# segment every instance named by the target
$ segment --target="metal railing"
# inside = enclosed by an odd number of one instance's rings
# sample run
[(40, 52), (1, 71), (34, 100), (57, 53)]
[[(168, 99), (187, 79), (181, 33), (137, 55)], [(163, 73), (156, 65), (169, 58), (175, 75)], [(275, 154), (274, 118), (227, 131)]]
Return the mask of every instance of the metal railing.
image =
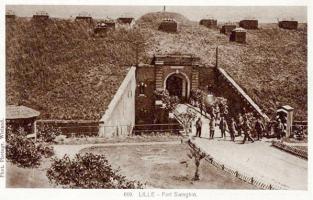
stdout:
[(134, 126), (132, 133), (133, 135), (146, 134), (159, 133), (163, 133), (167, 132), (168, 133), (172, 133), (179, 134), (183, 129), (180, 124), (176, 123), (170, 123), (168, 124), (139, 124)]

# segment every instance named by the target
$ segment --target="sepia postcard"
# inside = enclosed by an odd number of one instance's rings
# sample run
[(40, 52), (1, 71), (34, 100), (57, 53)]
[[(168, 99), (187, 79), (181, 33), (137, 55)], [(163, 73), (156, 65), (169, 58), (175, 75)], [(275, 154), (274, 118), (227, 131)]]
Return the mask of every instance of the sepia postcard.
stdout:
[(172, 4), (168, 1), (149, 3), (139, 1), (135, 4), (128, 2), (64, 2), (4, 2), (1, 25), (2, 52), (1, 57), (1, 124), (0, 199), (66, 199), (70, 198), (81, 199), (89, 198), (106, 199), (258, 199), (310, 199), (312, 192), (310, 176), (309, 111), (308, 98), (310, 63), (309, 47), (310, 9), (307, 1), (264, 5), (258, 3), (238, 4), (180, 3)]

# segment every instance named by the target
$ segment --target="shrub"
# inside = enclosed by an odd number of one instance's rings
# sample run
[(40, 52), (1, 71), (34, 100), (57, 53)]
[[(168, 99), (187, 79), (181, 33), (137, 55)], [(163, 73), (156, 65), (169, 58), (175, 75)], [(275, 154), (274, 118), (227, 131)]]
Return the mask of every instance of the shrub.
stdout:
[(37, 134), (38, 134), (38, 139), (44, 142), (53, 142), (55, 140), (56, 136), (61, 135), (62, 133), (60, 129), (60, 128), (52, 126), (46, 125), (42, 125), (44, 126), (39, 126)]
[(25, 167), (37, 167), (40, 163), (41, 158), (41, 154), (38, 150), (35, 144), (32, 140), (28, 139), (24, 136), (20, 135), (19, 133), (15, 134), (12, 133), (12, 132), (8, 132), (10, 133), (7, 133), (6, 154), (6, 158), (14, 164), (17, 164), (18, 166)]
[(62, 158), (54, 158), (51, 167), (47, 171), (47, 176), (50, 182), (60, 185), (66, 188), (96, 188), (119, 189), (130, 189), (143, 188), (143, 184), (137, 181), (130, 181), (126, 180), (125, 176), (119, 175), (117, 170), (113, 170), (111, 166), (108, 161), (104, 155), (95, 155), (90, 153), (82, 154), (76, 154), (75, 158), (71, 159), (66, 155)]
[(38, 144), (37, 148), (38, 152), (46, 158), (48, 158), (54, 155), (54, 152), (53, 147), (51, 147), (41, 143), (42, 144)]
[(179, 98), (176, 96), (170, 96), (168, 91), (166, 90), (155, 90), (154, 93), (156, 99), (161, 99), (164, 104), (165, 111), (166, 110), (170, 112), (174, 110), (178, 104), (179, 102)]

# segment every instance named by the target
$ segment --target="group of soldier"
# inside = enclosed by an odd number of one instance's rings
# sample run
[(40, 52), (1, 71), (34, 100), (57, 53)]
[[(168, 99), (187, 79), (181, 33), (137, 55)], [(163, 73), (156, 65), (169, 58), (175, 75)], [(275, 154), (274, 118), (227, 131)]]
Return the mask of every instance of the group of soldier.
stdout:
[[(257, 119), (252, 121), (250, 114), (244, 111), (243, 113), (239, 113), (237, 117), (232, 116), (230, 117), (227, 112), (220, 112), (217, 106), (207, 117), (209, 121), (209, 128), (210, 132), (209, 135), (209, 139), (214, 139), (216, 127), (220, 129), (221, 134), (221, 138), (226, 139), (226, 132), (228, 132), (232, 141), (235, 141), (236, 137), (243, 135), (244, 137), (242, 141), (243, 145), (247, 140), (252, 142), (254, 142), (252, 135), (253, 132), (257, 139), (260, 140), (266, 130), (264, 125), (260, 117), (257, 117)], [(201, 138), (202, 121), (200, 116), (196, 121), (196, 136)]]

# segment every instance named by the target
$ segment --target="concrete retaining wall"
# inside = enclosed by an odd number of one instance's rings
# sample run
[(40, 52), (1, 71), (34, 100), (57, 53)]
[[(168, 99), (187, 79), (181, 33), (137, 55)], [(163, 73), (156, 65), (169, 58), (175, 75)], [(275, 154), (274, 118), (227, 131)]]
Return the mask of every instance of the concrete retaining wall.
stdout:
[(217, 68), (217, 84), (216, 86), (218, 94), (216, 95), (222, 96), (228, 99), (231, 106), (231, 112), (236, 113), (242, 112), (243, 107), (244, 108), (249, 112), (253, 112), (264, 118), (265, 120), (269, 120), (269, 118), (260, 108), (248, 95), (226, 72), (225, 70), (221, 68)]
[(105, 113), (102, 117), (100, 121), (99, 136), (101, 137), (124, 136), (131, 134), (132, 129), (135, 124), (135, 101), (136, 79), (135, 75), (136, 71), (136, 67), (131, 67), (125, 78), (122, 83), (109, 105)]

